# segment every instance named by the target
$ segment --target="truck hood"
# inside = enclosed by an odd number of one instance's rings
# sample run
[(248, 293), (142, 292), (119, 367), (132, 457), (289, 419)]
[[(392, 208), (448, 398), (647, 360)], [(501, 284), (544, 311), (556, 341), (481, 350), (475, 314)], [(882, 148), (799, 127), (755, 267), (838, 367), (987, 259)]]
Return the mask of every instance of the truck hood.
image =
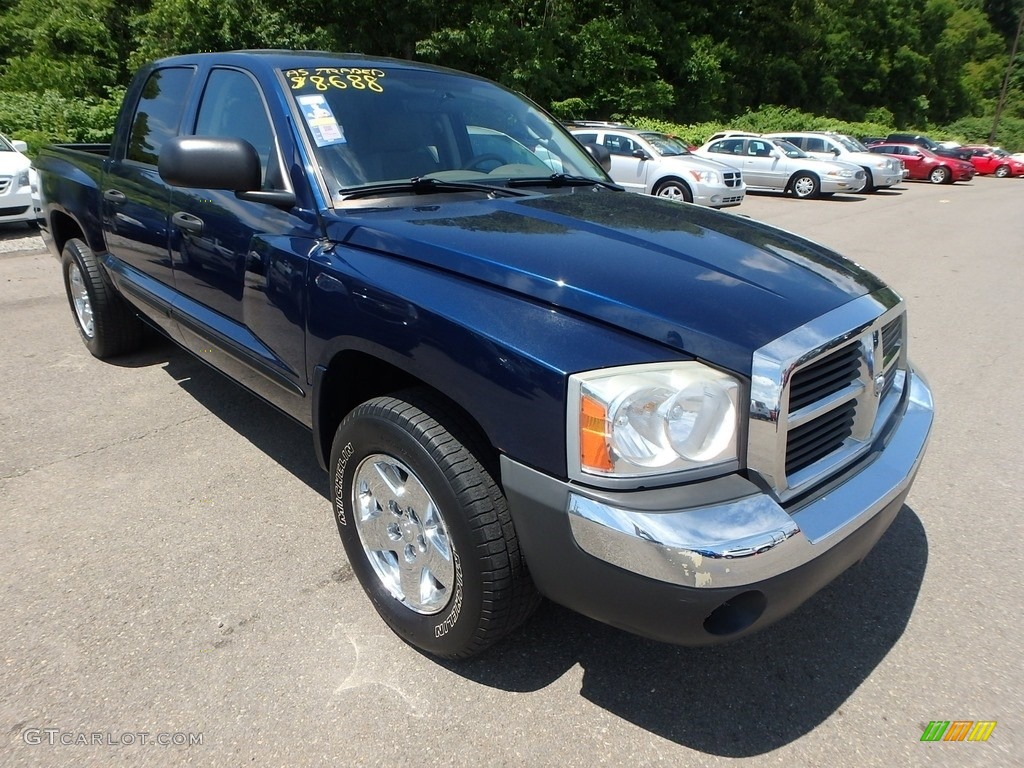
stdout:
[(587, 317), (736, 372), (749, 374), (753, 350), (814, 318), (883, 286), (873, 275), (822, 246), (738, 215), (636, 195), (583, 187), (533, 197), (465, 200), (465, 196), (424, 197), (422, 204), (348, 212), (328, 224), (328, 237), (333, 241), (411, 260)]

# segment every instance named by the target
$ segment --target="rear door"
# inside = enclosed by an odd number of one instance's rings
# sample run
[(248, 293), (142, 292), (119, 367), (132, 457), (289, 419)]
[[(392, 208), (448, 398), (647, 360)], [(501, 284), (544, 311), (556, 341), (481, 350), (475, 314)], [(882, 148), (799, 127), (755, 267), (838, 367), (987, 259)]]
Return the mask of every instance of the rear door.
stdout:
[(102, 207), (103, 227), (110, 257), (106, 264), (125, 296), (142, 311), (168, 331), (173, 330), (170, 311), (174, 296), (173, 275), (168, 250), (170, 189), (158, 175), (157, 165), (160, 149), (166, 141), (177, 135), (187, 99), (197, 74), (193, 67), (176, 66), (156, 69), (148, 76), (138, 95), (127, 134), (114, 143), (102, 186)]
[[(170, 248), (178, 294), (174, 308), (184, 342), (193, 352), (292, 415), (308, 422), (308, 404), (304, 404), (306, 385), (304, 373), (305, 284), (308, 256), (315, 246), (314, 225), (292, 208), (286, 210), (268, 203), (241, 200), (228, 190), (174, 188), (171, 195)], [(252, 144), (261, 159), (264, 191), (291, 192), (292, 182), (284, 171), (281, 150), (282, 140), (272, 120), (261, 87), (254, 77), (241, 69), (216, 66), (207, 74), (196, 112), (183, 132), (198, 135), (242, 138)]]
[(605, 131), (603, 141), (604, 146), (609, 150), (611, 157), (611, 166), (610, 175), (615, 182), (630, 191), (642, 193), (646, 191), (646, 181), (650, 160), (635, 155), (638, 150), (642, 150), (649, 156), (647, 150), (643, 148), (635, 138), (626, 134), (612, 131)]

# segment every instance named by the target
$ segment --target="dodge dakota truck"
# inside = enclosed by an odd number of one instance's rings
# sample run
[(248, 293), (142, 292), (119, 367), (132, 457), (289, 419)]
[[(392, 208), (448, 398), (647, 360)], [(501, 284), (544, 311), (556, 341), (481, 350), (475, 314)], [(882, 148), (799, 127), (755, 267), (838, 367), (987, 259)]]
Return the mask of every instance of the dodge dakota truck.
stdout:
[(905, 302), (871, 273), (819, 244), (729, 213), (626, 193), (609, 181), (600, 147), (582, 145), (530, 100), (479, 77), (413, 62), (314, 52), (256, 51), (181, 56), (152, 63), (138, 73), (126, 96), (111, 145), (48, 147), (38, 157), (47, 246), (60, 261), (72, 317), (87, 349), (100, 359), (131, 353), (147, 341), (146, 323), (310, 429), (316, 455), (328, 474), (333, 511), (349, 564), (381, 617), (405, 641), (440, 658), (478, 653), (522, 623), (543, 596), (605, 623), (661, 641), (697, 645), (740, 638), (784, 616), (868, 553), (901, 508), (923, 456), (934, 414), (930, 389), (909, 361)]

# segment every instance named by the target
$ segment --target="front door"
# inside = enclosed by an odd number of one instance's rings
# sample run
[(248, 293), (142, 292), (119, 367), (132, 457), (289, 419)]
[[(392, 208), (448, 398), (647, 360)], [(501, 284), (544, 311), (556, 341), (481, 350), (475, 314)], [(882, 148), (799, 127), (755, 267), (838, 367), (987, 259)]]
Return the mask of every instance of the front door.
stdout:
[[(170, 250), (177, 293), (175, 313), (183, 340), (192, 351), (298, 419), (308, 419), (308, 403), (302, 404), (306, 393), (304, 344), (306, 256), (315, 246), (311, 223), (269, 203), (241, 200), (228, 190), (174, 188), (170, 198)], [(194, 123), (194, 135), (244, 138), (258, 151), (263, 167), (263, 191), (287, 191), (289, 185), (282, 168), (278, 139), (268, 114), (261, 89), (249, 73), (229, 68), (214, 68), (207, 77)]]

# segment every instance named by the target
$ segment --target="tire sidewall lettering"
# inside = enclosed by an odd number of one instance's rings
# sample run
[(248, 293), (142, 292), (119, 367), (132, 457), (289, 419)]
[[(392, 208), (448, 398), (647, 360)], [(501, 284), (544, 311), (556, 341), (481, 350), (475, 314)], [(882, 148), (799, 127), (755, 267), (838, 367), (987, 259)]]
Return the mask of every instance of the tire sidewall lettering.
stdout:
[(355, 451), (352, 443), (348, 442), (341, 450), (336, 465), (334, 488), (335, 504), (335, 512), (337, 523), (341, 526), (347, 526), (347, 519), (345, 507), (345, 500), (344, 485), (345, 471), (349, 460)]
[(455, 591), (450, 604), (450, 609), (447, 617), (434, 627), (434, 638), (441, 638), (454, 628), (460, 617), (463, 600), (463, 575), (461, 561), (456, 550), (452, 549), (453, 560), (455, 568)]

